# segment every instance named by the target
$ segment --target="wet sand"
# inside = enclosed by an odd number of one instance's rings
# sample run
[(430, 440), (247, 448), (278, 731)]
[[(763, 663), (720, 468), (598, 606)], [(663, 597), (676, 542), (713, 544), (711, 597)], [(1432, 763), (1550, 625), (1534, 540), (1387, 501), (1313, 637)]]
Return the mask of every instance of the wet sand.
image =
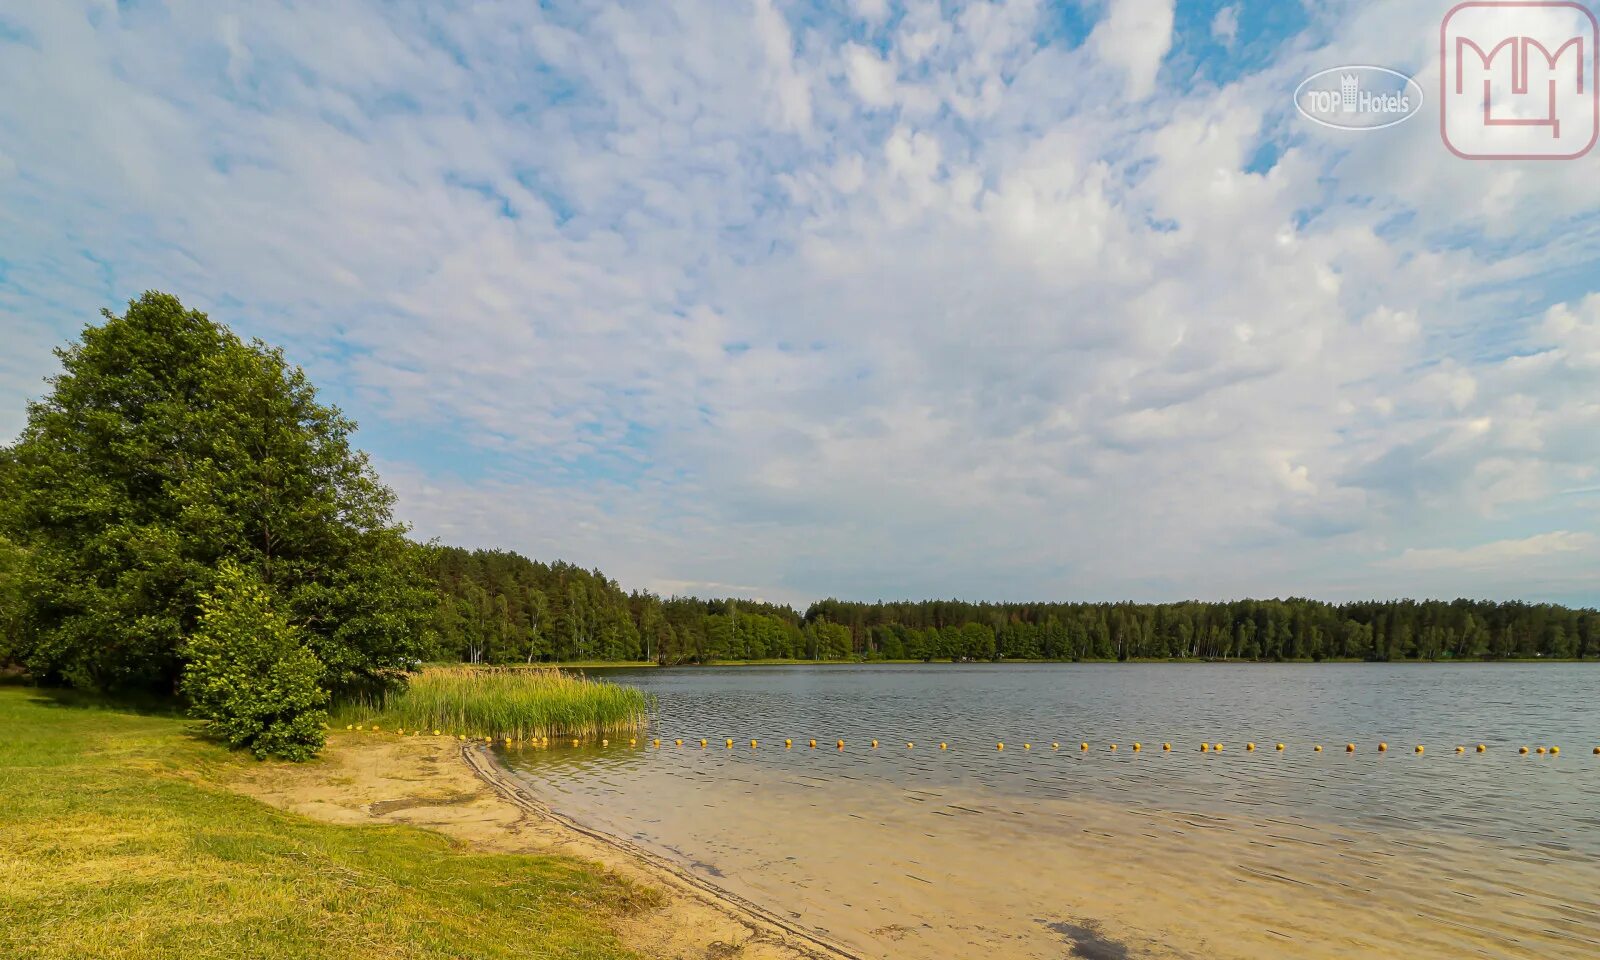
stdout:
[(844, 943), (865, 956), (913, 960), (984, 956), (998, 958), (1232, 958), (1485, 957), (1591, 958), (1600, 954), (1600, 864), (1559, 835), (1535, 844), (1492, 841), (1430, 829), (1304, 821), (1240, 806), (1239, 813), (1118, 803), (1090, 797), (1026, 797), (963, 784), (917, 787), (748, 762), (736, 766), (712, 756), (703, 767), (643, 764), (582, 774), (565, 765), (518, 764), (518, 774), (542, 800), (576, 821), (671, 859), (713, 885)]
[(274, 806), (328, 822), (347, 824), (402, 824), (435, 830), (479, 851), (564, 856), (588, 861), (662, 894), (659, 907), (615, 920), (625, 944), (643, 956), (671, 960), (847, 960), (854, 955), (730, 895), (719, 893), (687, 870), (567, 822), (543, 809), (538, 800), (503, 780), (491, 764), (481, 763), (482, 777), (464, 755), (483, 756), (481, 747), (443, 739), (333, 735), (321, 760), (311, 763), (262, 765), (241, 772), (231, 786)]

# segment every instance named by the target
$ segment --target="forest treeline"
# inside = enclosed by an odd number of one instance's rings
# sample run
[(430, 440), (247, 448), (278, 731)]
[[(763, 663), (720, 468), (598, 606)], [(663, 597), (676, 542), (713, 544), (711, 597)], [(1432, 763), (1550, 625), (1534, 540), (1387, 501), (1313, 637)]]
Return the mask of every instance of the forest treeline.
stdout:
[(425, 566), (439, 591), (431, 641), (433, 657), (483, 663), (646, 660), (674, 663), (759, 659), (1061, 660), (1198, 659), (1319, 660), (1578, 658), (1600, 656), (1600, 611), (1521, 602), (1455, 601), (1375, 601), (1335, 604), (1301, 598), (1155, 604), (1117, 603), (971, 603), (956, 601), (869, 603), (824, 600), (801, 612), (785, 605), (730, 599), (662, 598), (647, 592), (627, 591), (598, 570), (532, 561), (513, 552), (427, 546)]

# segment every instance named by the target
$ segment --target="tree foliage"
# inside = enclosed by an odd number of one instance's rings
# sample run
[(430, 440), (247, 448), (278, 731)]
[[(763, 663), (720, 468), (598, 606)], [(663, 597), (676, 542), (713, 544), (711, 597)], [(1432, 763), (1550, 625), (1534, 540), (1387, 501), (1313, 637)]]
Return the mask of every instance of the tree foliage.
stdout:
[(201, 595), (198, 623), (186, 642), (182, 690), (189, 702), (191, 714), (208, 722), (208, 727), (233, 746), (247, 748), (260, 758), (275, 756), (298, 761), (311, 758), (323, 745), (328, 694), (321, 686), (325, 667), (302, 641), (302, 633), (273, 608), (273, 600), (263, 583), (230, 560), (223, 560), (211, 592)]
[(21, 577), (25, 561), (22, 551), (4, 537), (0, 537), (0, 667), (5, 667), (16, 659), (19, 651), (22, 610)]
[(196, 627), (201, 595), (225, 560), (252, 571), (324, 667), (323, 683), (334, 692), (382, 685), (417, 651), (430, 597), (403, 529), (392, 520), (393, 497), (349, 440), (355, 425), (334, 408), (322, 405), (303, 372), (260, 341), (249, 343), (168, 295), (149, 292), (57, 353), (63, 367), (47, 397), (29, 405), (26, 427), (0, 469), (0, 529), (30, 553), (20, 584), (24, 613), (18, 655), (38, 677), (84, 687), (176, 689), (184, 640)]
[(825, 600), (801, 613), (787, 606), (737, 599), (661, 598), (646, 592), (628, 593), (598, 570), (532, 561), (511, 552), (429, 547), (426, 565), (438, 588), (435, 658), (499, 663), (572, 660), (655, 660), (666, 663), (753, 659), (1074, 660), (1161, 659), (1411, 659), (1582, 658), (1600, 655), (1600, 613), (1551, 605), (1476, 601), (1384, 601), (1332, 604), (1307, 599), (1247, 600), (1224, 603), (969, 603), (957, 601), (866, 603)]
[(852, 652), (869, 657), (1092, 660), (1193, 658), (1200, 659), (1302, 660), (1338, 659), (1405, 660), (1532, 658), (1582, 658), (1600, 655), (1600, 612), (1548, 604), (1477, 601), (1369, 601), (1335, 604), (1300, 598), (1209, 603), (1196, 601), (1162, 604), (1108, 603), (971, 603), (952, 601), (871, 604), (828, 600), (811, 605), (804, 617), (849, 625)]

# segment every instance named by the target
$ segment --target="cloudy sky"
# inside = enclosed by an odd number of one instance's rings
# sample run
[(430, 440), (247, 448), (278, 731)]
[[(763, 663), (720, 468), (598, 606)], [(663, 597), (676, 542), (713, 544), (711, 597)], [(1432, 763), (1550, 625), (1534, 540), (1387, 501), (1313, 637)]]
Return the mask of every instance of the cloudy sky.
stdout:
[(49, 348), (148, 287), (170, 291), (241, 332), (281, 344), (352, 417), (418, 535), (600, 566), (628, 587), (804, 602), (813, 598), (1182, 599), (1296, 594), (1332, 599), (1418, 595), (1600, 601), (1600, 156), (1545, 164), (1457, 160), (1440, 142), (1437, 105), (1389, 130), (1348, 133), (1311, 124), (1292, 105), (1299, 81), (1333, 65), (1384, 64), (1436, 91), (1439, 20), (1450, 4), (1431, 0), (1020, 0), (963, 4), (918, 0), (430, 3), (0, 2), (0, 439), (13, 437), (54, 363)]

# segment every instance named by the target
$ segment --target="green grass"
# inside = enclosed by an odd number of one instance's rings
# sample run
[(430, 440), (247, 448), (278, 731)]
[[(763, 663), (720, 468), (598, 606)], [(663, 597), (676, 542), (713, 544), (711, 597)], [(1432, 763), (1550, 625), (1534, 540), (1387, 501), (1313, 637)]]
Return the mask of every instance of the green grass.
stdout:
[(16, 960), (262, 958), (565, 958), (595, 960), (630, 957), (612, 934), (609, 920), (653, 895), (574, 861), (550, 857), (472, 854), (442, 836), (410, 828), (329, 826), (281, 812), (220, 787), (234, 766), (256, 763), (197, 737), (188, 721), (168, 713), (98, 706), (13, 686), (0, 686), (0, 957)]
[(546, 737), (598, 737), (605, 734), (633, 732), (644, 728), (651, 704), (647, 695), (635, 688), (555, 669), (460, 667), (434, 667), (413, 675), (406, 689), (374, 703), (347, 705), (335, 713), (339, 723), (381, 722), (387, 728), (438, 730), (449, 734), (522, 740)]

